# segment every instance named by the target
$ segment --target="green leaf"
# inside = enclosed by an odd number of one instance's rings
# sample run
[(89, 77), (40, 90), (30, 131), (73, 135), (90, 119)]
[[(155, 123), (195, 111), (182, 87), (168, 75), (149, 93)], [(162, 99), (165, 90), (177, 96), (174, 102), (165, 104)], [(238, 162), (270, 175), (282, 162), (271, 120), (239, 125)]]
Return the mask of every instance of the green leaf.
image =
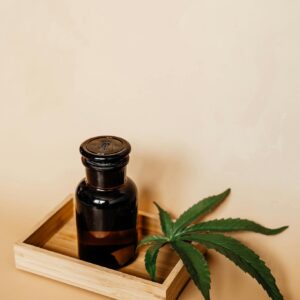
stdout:
[(230, 237), (219, 234), (187, 234), (183, 236), (182, 235), (181, 239), (197, 242), (207, 247), (207, 248), (214, 249), (225, 256), (232, 261), (243, 270), (248, 273), (254, 278), (258, 281), (267, 292), (271, 299), (276, 300), (283, 300), (283, 297), (278, 288), (275, 280), (270, 270), (260, 258), (257, 254), (237, 240)]
[(261, 225), (252, 221), (246, 219), (234, 218), (236, 219), (230, 218), (228, 219), (219, 219), (203, 222), (198, 224), (192, 225), (184, 230), (183, 233), (188, 233), (200, 231), (217, 232), (224, 232), (245, 231), (249, 231), (259, 233), (266, 235), (274, 235), (280, 233), (289, 227), (285, 226), (279, 228), (273, 229), (268, 228)]
[(171, 236), (173, 232), (173, 223), (170, 216), (168, 212), (163, 209), (155, 202), (154, 203), (158, 209), (159, 210), (159, 214), (161, 226), (163, 232), (167, 237), (171, 237)]
[(201, 252), (196, 249), (195, 247), (188, 243), (179, 240), (171, 242), (171, 244), (174, 249), (178, 254), (183, 262), (192, 279), (205, 298), (205, 300), (210, 300), (210, 274), (207, 263), (204, 257)]
[(156, 262), (159, 250), (166, 242), (165, 241), (163, 242), (157, 242), (147, 249), (145, 256), (145, 265), (146, 269), (150, 276), (151, 280), (155, 281), (156, 279)]
[(161, 242), (166, 242), (169, 240), (165, 237), (160, 235), (150, 235), (148, 236), (147, 236), (140, 241), (139, 242), (138, 247), (141, 247), (142, 246), (151, 244)]
[(185, 226), (189, 224), (199, 217), (211, 211), (218, 205), (223, 201), (224, 201), (229, 194), (231, 189), (227, 189), (227, 190), (220, 194), (219, 195), (211, 196), (200, 201), (191, 207), (182, 214), (179, 217), (174, 224), (174, 232), (176, 233), (182, 230)]

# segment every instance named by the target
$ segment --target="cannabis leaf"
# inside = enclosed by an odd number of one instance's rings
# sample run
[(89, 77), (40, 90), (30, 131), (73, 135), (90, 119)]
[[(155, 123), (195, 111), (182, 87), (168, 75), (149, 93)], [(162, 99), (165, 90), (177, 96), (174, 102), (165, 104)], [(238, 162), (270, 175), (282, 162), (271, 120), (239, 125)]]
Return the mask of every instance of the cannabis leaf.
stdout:
[(149, 235), (139, 242), (138, 247), (144, 246), (145, 245), (149, 245), (159, 242), (167, 242), (168, 240), (168, 238), (164, 236), (158, 235)]
[(258, 281), (263, 287), (267, 292), (270, 297), (277, 300), (281, 300), (284, 299), (276, 285), (275, 280), (270, 271), (265, 264), (254, 251), (253, 251), (235, 239), (230, 237), (219, 234), (199, 234), (197, 235), (183, 235), (181, 238), (185, 240), (198, 242), (205, 246), (209, 249), (214, 249), (220, 253), (224, 255), (232, 261), (243, 270), (248, 273)]
[(162, 230), (165, 235), (168, 236), (172, 235), (173, 231), (173, 223), (170, 216), (168, 212), (167, 212), (163, 209), (155, 202), (154, 203), (159, 211), (160, 221)]
[(270, 270), (257, 254), (237, 240), (231, 237), (219, 233), (222, 232), (249, 231), (267, 235), (274, 235), (280, 233), (289, 227), (287, 226), (271, 229), (249, 220), (237, 218), (219, 219), (192, 224), (197, 219), (210, 212), (226, 199), (230, 192), (230, 188), (223, 192), (223, 193), (203, 199), (181, 214), (177, 220), (173, 222), (168, 212), (163, 209), (156, 203), (155, 204), (158, 209), (163, 235), (152, 235), (146, 237), (140, 241), (138, 247), (145, 246), (149, 246), (146, 252), (145, 259), (145, 267), (152, 280), (155, 280), (156, 274), (156, 261), (160, 248), (169, 243), (179, 256), (183, 262), (192, 279), (206, 300), (210, 300), (210, 274), (207, 263), (203, 255), (192, 243), (198, 243), (209, 249), (213, 249), (225, 256), (250, 275), (264, 288), (272, 300), (283, 300), (283, 297)]
[(191, 277), (202, 293), (205, 299), (210, 299), (210, 293), (209, 295), (210, 287), (210, 274), (207, 263), (202, 253), (189, 243), (183, 242), (179, 240), (178, 241), (174, 240), (171, 244), (174, 249), (179, 255), (186, 267), (188, 271), (191, 275)]
[(185, 233), (190, 232), (204, 231), (217, 232), (223, 232), (246, 231), (250, 231), (267, 235), (274, 235), (280, 233), (289, 227), (285, 226), (278, 228), (274, 229), (270, 229), (263, 226), (250, 220), (237, 218), (233, 219), (232, 217), (227, 219), (218, 219), (200, 223), (190, 226), (185, 229)]
[(191, 207), (189, 209), (179, 216), (174, 225), (174, 231), (177, 232), (184, 228), (184, 227), (192, 222), (196, 219), (211, 211), (222, 202), (223, 202), (230, 193), (230, 189), (227, 189), (227, 190), (220, 194), (219, 195), (211, 196), (200, 201)]
[(150, 247), (148, 249), (145, 255), (145, 265), (146, 269), (150, 276), (153, 281), (155, 281), (156, 277), (156, 262), (159, 250), (166, 242), (160, 241), (161, 242), (156, 242)]

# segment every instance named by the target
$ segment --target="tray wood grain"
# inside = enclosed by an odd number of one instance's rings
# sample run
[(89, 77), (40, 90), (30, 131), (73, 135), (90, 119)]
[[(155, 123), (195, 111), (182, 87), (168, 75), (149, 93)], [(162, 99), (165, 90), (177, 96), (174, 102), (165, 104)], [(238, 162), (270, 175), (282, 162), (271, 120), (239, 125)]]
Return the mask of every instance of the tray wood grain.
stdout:
[[(14, 245), (15, 260), (17, 268), (50, 278), (97, 293), (116, 299), (128, 300), (137, 299), (153, 300), (156, 299), (165, 299), (170, 300), (175, 299), (186, 283), (189, 278), (184, 266), (175, 253), (170, 247), (166, 246), (162, 248), (159, 254), (157, 262), (157, 282), (152, 282), (149, 278), (144, 266), (144, 257), (146, 248), (141, 248), (138, 253), (136, 260), (127, 266), (117, 270), (110, 269), (80, 260), (77, 254), (77, 242), (76, 227), (74, 215), (74, 203), (73, 196), (69, 195), (61, 204), (50, 213), (27, 235)], [(156, 216), (140, 211), (138, 217), (138, 222), (139, 240), (145, 235), (160, 233), (159, 221)]]

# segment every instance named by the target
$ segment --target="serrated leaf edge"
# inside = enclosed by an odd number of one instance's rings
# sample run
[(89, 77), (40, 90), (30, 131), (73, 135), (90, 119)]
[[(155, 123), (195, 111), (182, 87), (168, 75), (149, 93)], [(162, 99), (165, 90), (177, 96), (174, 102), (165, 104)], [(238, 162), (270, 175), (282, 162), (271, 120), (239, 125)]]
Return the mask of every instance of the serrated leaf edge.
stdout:
[[(194, 241), (199, 243), (210, 249), (213, 249), (222, 254), (232, 261), (245, 272), (254, 278), (263, 288), (273, 300), (283, 300), (283, 297), (278, 287), (277, 286), (276, 281), (270, 270), (267, 266), (265, 262), (251, 249), (236, 239), (231, 237), (220, 234), (196, 234), (187, 234), (187, 235), (180, 237), (185, 240)], [(226, 252), (233, 250), (225, 247), (224, 244), (218, 244), (217, 246), (225, 248), (225, 254), (213, 245), (210, 245), (211, 241), (203, 241), (203, 237), (207, 237), (209, 236), (218, 236), (227, 239), (228, 241), (232, 241), (243, 248), (245, 248), (242, 250), (252, 254), (254, 259), (256, 259), (258, 264), (262, 267), (262, 271), (257, 269), (253, 266), (253, 262), (249, 261), (249, 258), (242, 258), (245, 261), (241, 261), (241, 256), (239, 253), (232, 253), (236, 260), (231, 259), (230, 255)], [(246, 270), (242, 267), (244, 263), (252, 270), (255, 275)], [(264, 275), (270, 277), (266, 279), (259, 271), (266, 273)], [(268, 286), (267, 289), (264, 284)], [(261, 282), (261, 278), (262, 280), (264, 283)], [(254, 277), (257, 276), (258, 278)]]

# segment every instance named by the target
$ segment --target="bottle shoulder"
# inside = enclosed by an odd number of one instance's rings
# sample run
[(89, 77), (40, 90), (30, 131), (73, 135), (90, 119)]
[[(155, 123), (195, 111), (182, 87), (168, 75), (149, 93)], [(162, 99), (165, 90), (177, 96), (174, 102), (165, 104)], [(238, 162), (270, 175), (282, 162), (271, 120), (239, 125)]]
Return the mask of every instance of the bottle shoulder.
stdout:
[(120, 204), (126, 202), (136, 202), (137, 198), (137, 188), (135, 184), (131, 178), (127, 177), (125, 183), (118, 187), (112, 189), (104, 190), (96, 189), (88, 185), (87, 184), (85, 179), (82, 179), (78, 185), (76, 191), (76, 200), (87, 205), (97, 206), (102, 208), (109, 207)]

